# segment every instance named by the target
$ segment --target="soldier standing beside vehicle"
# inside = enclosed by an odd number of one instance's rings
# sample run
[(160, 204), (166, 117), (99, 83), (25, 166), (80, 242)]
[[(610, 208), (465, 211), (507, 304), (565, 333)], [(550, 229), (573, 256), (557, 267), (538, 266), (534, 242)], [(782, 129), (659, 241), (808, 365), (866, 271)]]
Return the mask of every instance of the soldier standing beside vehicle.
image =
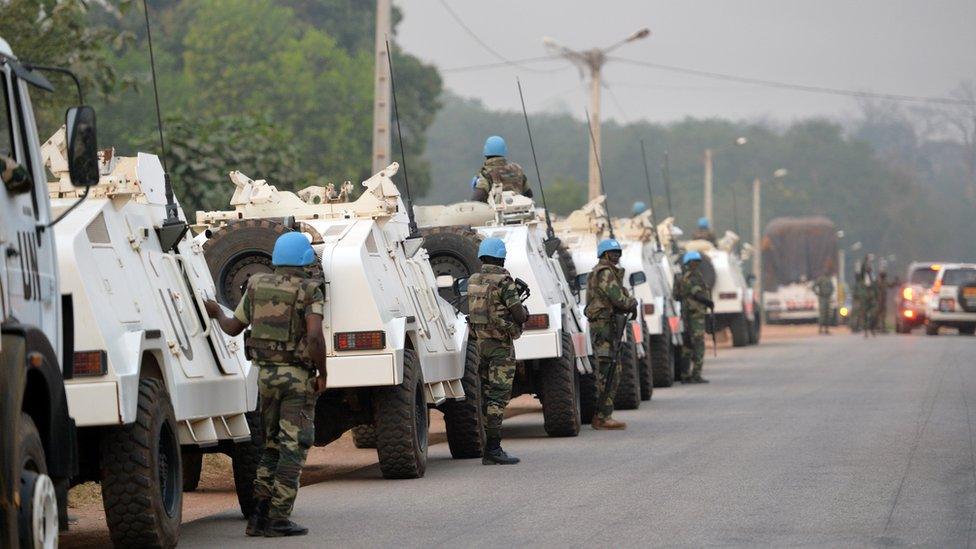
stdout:
[(819, 315), (818, 320), (818, 333), (825, 334), (829, 334), (829, 324), (831, 320), (830, 299), (834, 291), (834, 285), (830, 277), (826, 274), (821, 274), (815, 281), (813, 285), (813, 290), (818, 298)]
[(882, 270), (878, 273), (878, 278), (875, 285), (874, 328), (880, 333), (887, 333), (886, 321), (887, 317), (888, 292), (892, 285), (887, 279), (887, 275), (886, 271)]
[(870, 257), (864, 261), (860, 270), (858, 271), (855, 286), (854, 295), (855, 301), (859, 306), (856, 307), (857, 317), (857, 326), (864, 331), (865, 339), (870, 335), (874, 335), (874, 313), (876, 298), (875, 284), (872, 273), (872, 268), (870, 264)]
[(696, 231), (693, 233), (692, 238), (698, 240), (705, 240), (711, 242), (713, 245), (716, 244), (716, 237), (710, 226), (709, 218), (702, 217), (698, 219)]
[(314, 436), (313, 418), (316, 396), (326, 389), (325, 344), (322, 327), (325, 305), (322, 279), (310, 277), (308, 268), (315, 260), (315, 254), (307, 238), (302, 233), (290, 232), (277, 238), (272, 255), (273, 273), (256, 274), (249, 279), (246, 291), (232, 317), (225, 317), (216, 301), (205, 302), (209, 317), (218, 320), (223, 331), (230, 335), (238, 335), (250, 324), (251, 332), (246, 342), (250, 358), (259, 369), (258, 387), (265, 447), (260, 460), (254, 485), (255, 511), (250, 518), (246, 530), (247, 535), (273, 537), (306, 535), (309, 530), (289, 520), (299, 485), (299, 477)]
[(682, 352), (686, 353), (688, 361), (692, 367), (692, 371), (682, 378), (682, 383), (708, 383), (708, 380), (702, 377), (703, 363), (705, 351), (705, 321), (707, 312), (715, 306), (710, 297), (710, 291), (705, 283), (700, 269), (701, 255), (698, 251), (688, 251), (682, 256), (683, 272), (675, 276), (673, 293), (675, 298), (681, 302), (681, 310), (687, 335), (689, 339), (684, 346)]
[(504, 191), (512, 191), (530, 198), (533, 194), (523, 170), (518, 164), (509, 162), (505, 158), (508, 153), (507, 145), (501, 136), (491, 136), (486, 140), (483, 150), (485, 161), (478, 174), (472, 181), (473, 194), (470, 200), (474, 201), (487, 202), (490, 191), (495, 184), (501, 184)]
[(506, 251), (505, 243), (500, 238), (487, 238), (480, 243), (478, 254), (483, 266), (481, 271), (472, 275), (468, 281), (468, 319), (477, 341), (482, 392), (482, 406), (486, 443), (482, 461), (484, 465), (519, 463), (519, 458), (507, 454), (501, 447), (501, 430), (505, 409), (511, 397), (516, 365), (513, 341), (521, 336), (523, 326), (527, 318), (527, 313), (522, 303), (516, 283), (504, 266)]
[(627, 316), (636, 317), (637, 302), (623, 286), (624, 269), (617, 267), (623, 251), (616, 239), (603, 239), (597, 247), (598, 263), (588, 276), (587, 285), (587, 304), (584, 312), (590, 323), (591, 338), (597, 365), (595, 372), (596, 398), (591, 426), (598, 430), (621, 430), (626, 428), (626, 423), (613, 419), (613, 400), (619, 384), (621, 367), (617, 358)]

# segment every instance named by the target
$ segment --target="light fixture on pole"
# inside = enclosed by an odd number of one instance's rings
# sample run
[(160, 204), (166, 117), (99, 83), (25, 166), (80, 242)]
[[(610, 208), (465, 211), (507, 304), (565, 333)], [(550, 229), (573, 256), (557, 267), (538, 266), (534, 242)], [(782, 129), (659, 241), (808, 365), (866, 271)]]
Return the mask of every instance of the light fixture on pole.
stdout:
[[(704, 205), (703, 214), (714, 226), (713, 209), (713, 157), (716, 152), (726, 149), (728, 145), (716, 149), (714, 148), (706, 148), (704, 152)], [(741, 136), (736, 138), (732, 144), (734, 146), (741, 146), (748, 143), (748, 138)]]
[(590, 79), (590, 103), (588, 109), (593, 127), (589, 152), (588, 199), (593, 200), (601, 194), (599, 169), (596, 156), (601, 152), (601, 121), (600, 114), (601, 74), (602, 68), (608, 59), (607, 54), (625, 44), (648, 37), (652, 32), (647, 28), (643, 28), (634, 32), (627, 37), (607, 47), (580, 51), (571, 49), (561, 45), (549, 37), (544, 37), (542, 41), (551, 54), (563, 57), (579, 67), (582, 77), (584, 70), (588, 72)]
[[(762, 296), (762, 256), (761, 233), (761, 179), (757, 176), (753, 182), (753, 244), (755, 247), (755, 252), (753, 258), (754, 292), (760, 299)], [(773, 171), (773, 177), (778, 179), (785, 178), (789, 173), (787, 169), (780, 168)]]

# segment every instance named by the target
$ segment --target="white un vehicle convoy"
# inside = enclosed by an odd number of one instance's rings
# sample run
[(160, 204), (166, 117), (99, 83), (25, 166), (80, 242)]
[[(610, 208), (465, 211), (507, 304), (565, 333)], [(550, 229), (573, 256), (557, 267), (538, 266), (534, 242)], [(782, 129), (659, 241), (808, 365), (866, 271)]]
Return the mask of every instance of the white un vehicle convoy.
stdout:
[[(580, 376), (593, 372), (587, 357), (591, 352), (586, 319), (579, 310), (566, 273), (571, 263), (564, 247), (556, 254), (556, 240), (547, 240), (531, 199), (496, 186), (489, 194), (488, 203), (464, 202), (446, 206), (417, 206), (416, 214), (425, 236), (425, 246), (430, 254), (433, 267), (439, 278), (461, 282), (482, 267), (477, 252), (482, 238), (496, 237), (504, 240), (507, 251), (505, 267), (513, 277), (524, 280), (531, 292), (524, 304), (529, 312), (523, 333), (514, 345), (518, 366), (513, 387), (513, 397), (523, 394), (536, 394), (542, 401), (545, 431), (551, 436), (577, 436), (581, 425)], [(451, 296), (450, 283), (441, 285), (444, 293)], [(455, 284), (455, 291), (464, 284)]]
[[(57, 541), (58, 525), (66, 527), (66, 491), (70, 484), (99, 480), (112, 542), (120, 546), (173, 546), (178, 542), (182, 503), (182, 457), (185, 452), (221, 451), (232, 455), (242, 512), (249, 514), (257, 452), (245, 414), (256, 405), (255, 379), (242, 352), (242, 340), (226, 337), (207, 320), (199, 303), (215, 291), (201, 251), (186, 235), (178, 204), (167, 194), (164, 174), (157, 157), (116, 158), (110, 149), (96, 156), (95, 115), (87, 106), (69, 111), (66, 127), (40, 147), (24, 81), (50, 88), (45, 79), (17, 64), (5, 51), (3, 93), (7, 101), (4, 134), (14, 158), (28, 169), (34, 183), (28, 189), (6, 190), (2, 200), (3, 300), (2, 380), (4, 399), (2, 436), (3, 479), (20, 479), (19, 505), (3, 507), (18, 510), (19, 524), (3, 533), (16, 532), (24, 546), (51, 546)], [(45, 164), (58, 180), (46, 185)], [(4, 485), (3, 498), (10, 498), (10, 485)], [(71, 183), (85, 183), (83, 193)], [(52, 228), (51, 218), (61, 216)]]
[(410, 238), (409, 221), (401, 196), (391, 178), (399, 168), (396, 162), (363, 183), (364, 191), (354, 202), (345, 200), (353, 185), (345, 183), (337, 193), (334, 187), (309, 187), (297, 193), (282, 191), (262, 180), (254, 181), (237, 171), (229, 174), (236, 187), (229, 211), (198, 212), (196, 230), (218, 289), (218, 300), (229, 308), (237, 305), (251, 275), (271, 271), (271, 252), (277, 236), (296, 229), (309, 237), (319, 261), (313, 267), (314, 274), (324, 277), (326, 309), (323, 325), (327, 347), (328, 390), (316, 401), (315, 445), (326, 445), (354, 427), (358, 446), (376, 446), (382, 473), (386, 478), (418, 478), (425, 474), (428, 443), (428, 407), (437, 406), (444, 412), (450, 449), (455, 458), (480, 458), (483, 447), (478, 366), (474, 346), (468, 342), (468, 324), (438, 295), (434, 273), (419, 237)]

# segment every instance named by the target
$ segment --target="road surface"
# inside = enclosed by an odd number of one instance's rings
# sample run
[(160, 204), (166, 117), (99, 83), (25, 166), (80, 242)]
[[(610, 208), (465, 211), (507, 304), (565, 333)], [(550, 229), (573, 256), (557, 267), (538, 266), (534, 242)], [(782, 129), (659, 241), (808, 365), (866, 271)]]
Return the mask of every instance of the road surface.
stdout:
[[(630, 426), (626, 432), (597, 432), (586, 427), (579, 438), (545, 438), (538, 412), (507, 420), (505, 448), (524, 460), (521, 465), (484, 467), (477, 461), (452, 461), (445, 443), (432, 446), (426, 478), (408, 481), (384, 481), (374, 465), (301, 490), (293, 519), (311, 528), (309, 537), (273, 541), (275, 546), (408, 546), (744, 546), (865, 546), (914, 544), (960, 547), (972, 545), (976, 490), (973, 420), (976, 410), (976, 337), (884, 336), (869, 340), (846, 334), (771, 341), (757, 347), (721, 350), (719, 359), (708, 358), (705, 374), (713, 383), (659, 390), (640, 410), (617, 413)], [(266, 546), (270, 540), (245, 538), (238, 512), (228, 511), (183, 525), (182, 547)]]

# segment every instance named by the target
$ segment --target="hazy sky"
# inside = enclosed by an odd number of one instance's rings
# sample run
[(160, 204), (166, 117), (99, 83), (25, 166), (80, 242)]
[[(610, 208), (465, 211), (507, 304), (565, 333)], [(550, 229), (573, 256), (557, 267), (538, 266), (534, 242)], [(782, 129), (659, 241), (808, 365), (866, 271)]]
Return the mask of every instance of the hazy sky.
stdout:
[[(608, 45), (647, 25), (653, 32), (649, 38), (623, 46), (611, 55), (686, 68), (801, 84), (908, 95), (943, 96), (962, 79), (976, 79), (976, 0), (714, 0), (708, 1), (590, 0), (444, 0), (485, 43), (509, 60), (546, 56), (541, 37), (548, 36), (575, 50)], [(854, 99), (756, 86), (673, 73), (611, 61), (605, 67), (603, 102), (604, 117), (624, 121), (642, 118), (667, 121), (685, 117), (770, 118), (783, 122), (812, 115), (840, 117), (857, 111)], [(508, 66), (479, 71), (443, 73), (447, 89), (462, 96), (480, 98), (491, 108), (518, 109), (515, 75), (521, 76), (529, 110), (567, 111), (581, 118), (587, 98), (578, 71), (565, 60), (526, 64), (539, 72)], [(439, 0), (394, 0), (405, 14), (397, 37), (403, 48), (443, 69), (499, 62), (451, 17)]]

